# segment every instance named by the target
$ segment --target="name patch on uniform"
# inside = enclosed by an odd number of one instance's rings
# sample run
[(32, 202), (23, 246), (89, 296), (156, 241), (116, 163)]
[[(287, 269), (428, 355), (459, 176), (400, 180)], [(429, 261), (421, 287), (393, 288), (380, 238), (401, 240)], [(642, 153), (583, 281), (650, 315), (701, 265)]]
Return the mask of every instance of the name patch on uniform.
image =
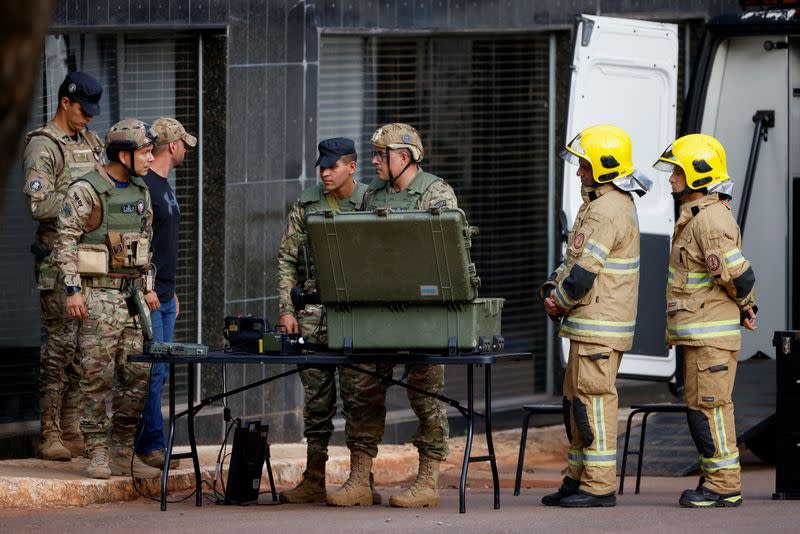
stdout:
[(83, 207), (83, 203), (81, 198), (80, 197), (77, 192), (73, 192), (72, 196), (78, 207)]
[(585, 235), (583, 233), (579, 233), (574, 236), (573, 241), (573, 248), (576, 249), (581, 249), (584, 243), (585, 239)]
[(136, 209), (134, 205), (132, 204), (124, 204), (121, 209), (122, 213), (129, 214), (134, 213), (135, 209)]
[(37, 178), (38, 179), (34, 179), (29, 182), (29, 187), (30, 191), (34, 192), (38, 192), (42, 189), (43, 185), (41, 180)]
[(439, 290), (438, 286), (434, 285), (420, 285), (420, 296), (439, 296)]
[(717, 255), (711, 253), (706, 259), (706, 265), (710, 271), (715, 271), (719, 269), (720, 265), (720, 260)]
[(713, 396), (705, 396), (701, 398), (702, 402), (710, 403), (715, 401), (715, 397)]
[(140, 214), (140, 215), (144, 213), (145, 209), (145, 203), (143, 199), (139, 199), (137, 202), (136, 207), (137, 213)]

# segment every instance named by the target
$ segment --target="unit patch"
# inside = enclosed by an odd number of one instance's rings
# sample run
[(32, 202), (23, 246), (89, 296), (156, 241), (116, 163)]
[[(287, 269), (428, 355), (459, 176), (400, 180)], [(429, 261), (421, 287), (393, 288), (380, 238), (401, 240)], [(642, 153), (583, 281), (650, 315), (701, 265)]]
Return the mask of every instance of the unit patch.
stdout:
[(139, 199), (136, 205), (136, 209), (138, 214), (141, 215), (144, 213), (145, 209), (145, 203), (143, 199)]
[(72, 211), (71, 207), (67, 201), (63, 205), (62, 209), (62, 213), (65, 217), (69, 218), (71, 216), (72, 212)]
[(447, 201), (446, 199), (442, 199), (438, 201), (431, 207), (436, 208), (446, 208), (447, 206)]
[(573, 248), (577, 250), (582, 248), (585, 240), (585, 236), (583, 233), (579, 233), (574, 236), (573, 241)]
[(706, 257), (706, 264), (709, 270), (713, 272), (718, 270), (720, 266), (720, 260), (717, 255), (713, 254)]
[(129, 214), (130, 214), (134, 213), (135, 209), (136, 209), (134, 205), (129, 203), (130, 204), (124, 204), (121, 209), (122, 213)]
[(404, 143), (411, 143), (412, 139), (410, 135), (411, 134), (406, 133), (402, 135), (402, 139)]
[(37, 178), (32, 180), (29, 183), (29, 188), (31, 192), (37, 192), (41, 190), (43, 185), (41, 180)]

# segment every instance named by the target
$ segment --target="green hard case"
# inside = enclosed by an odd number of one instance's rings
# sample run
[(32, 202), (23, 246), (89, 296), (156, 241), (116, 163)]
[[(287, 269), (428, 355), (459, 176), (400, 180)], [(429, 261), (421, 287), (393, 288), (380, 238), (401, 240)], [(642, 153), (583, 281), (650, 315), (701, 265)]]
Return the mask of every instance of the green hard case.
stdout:
[(315, 264), (317, 287), (326, 310), (329, 348), (348, 351), (378, 350), (445, 351), (450, 354), (462, 351), (502, 351), (501, 321), (503, 298), (477, 298), (480, 281), (470, 257), (471, 238), (477, 234), (477, 229), (468, 225), (463, 211), (456, 209), (433, 209), (428, 211), (327, 212), (310, 214), (307, 219), (307, 228)]
[(387, 209), (371, 212), (323, 212), (308, 214), (307, 229), (317, 271), (317, 287), (324, 304), (382, 303), (399, 302), (429, 302), (448, 303), (473, 301), (477, 296), (480, 280), (470, 259), (471, 237), (477, 233), (477, 229), (468, 225), (463, 211), (456, 209), (396, 212)]

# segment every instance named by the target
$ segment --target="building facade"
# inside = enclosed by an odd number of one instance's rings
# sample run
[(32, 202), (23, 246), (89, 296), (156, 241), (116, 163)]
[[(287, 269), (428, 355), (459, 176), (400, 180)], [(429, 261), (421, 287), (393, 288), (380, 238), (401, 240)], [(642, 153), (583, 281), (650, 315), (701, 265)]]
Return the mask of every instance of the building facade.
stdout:
[[(150, 121), (164, 114), (176, 117), (200, 138), (199, 149), (190, 152), (186, 164), (172, 177), (182, 209), (181, 252), (177, 286), (182, 306), (174, 340), (221, 347), (223, 316), (236, 313), (251, 314), (277, 322), (276, 254), (288, 210), (302, 189), (315, 183), (317, 140), (338, 135), (354, 138), (360, 153), (359, 179), (368, 182), (374, 177), (369, 161), (371, 132), (385, 122), (406, 121), (420, 129), (426, 147), (425, 169), (445, 178), (454, 188), (470, 223), (482, 229), (471, 250), (483, 283), (481, 295), (506, 298), (503, 323), (507, 349), (533, 351), (535, 361), (497, 367), (494, 380), (495, 406), (500, 412), (551, 390), (557, 381), (547, 370), (547, 322), (534, 297), (536, 284), (548, 273), (548, 212), (548, 169), (559, 163), (549, 147), (561, 145), (573, 132), (565, 132), (575, 16), (585, 13), (679, 23), (681, 39), (681, 92), (685, 88), (693, 51), (705, 18), (739, 9), (733, 0), (704, 1), (616, 0), (534, 2), (516, 0), (58, 0), (47, 41), (38, 93), (34, 96), (31, 129), (52, 117), (58, 84), (68, 70), (85, 70), (105, 85), (100, 114), (90, 126), (102, 136), (116, 120), (129, 117)], [(38, 428), (35, 375), (42, 332), (28, 246), (35, 232), (21, 196), (22, 172), (18, 162), (8, 178), (0, 228), (0, 270), (7, 274), (0, 283), (0, 457), (29, 454)], [(228, 399), (233, 416), (261, 419), (272, 426), (271, 441), (296, 441), (302, 436), (302, 391), (298, 380), (289, 378)], [(202, 366), (197, 398), (284, 371), (280, 366)], [(387, 440), (407, 440), (415, 423), (402, 391), (392, 391)], [(223, 434), (222, 407), (212, 406), (202, 412), (200, 439), (218, 443)], [(464, 387), (463, 370), (448, 368), (447, 391), (457, 396)], [(181, 375), (178, 388), (185, 394), (186, 377)]]

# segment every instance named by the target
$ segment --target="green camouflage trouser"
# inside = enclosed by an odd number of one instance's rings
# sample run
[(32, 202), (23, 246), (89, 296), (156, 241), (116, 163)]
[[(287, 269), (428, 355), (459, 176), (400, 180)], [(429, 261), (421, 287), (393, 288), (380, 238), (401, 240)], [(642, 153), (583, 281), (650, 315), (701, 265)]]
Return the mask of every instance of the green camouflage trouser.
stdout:
[[(345, 428), (346, 444), (352, 450), (359, 450), (375, 458), (384, 430), (385, 402), (376, 403), (371, 400), (378, 397), (385, 400), (386, 385), (379, 380), (349, 368), (339, 367), (340, 392), (343, 406), (342, 414), (346, 423)], [(337, 369), (334, 365), (301, 369), (299, 374), (304, 390), (304, 435), (308, 443), (308, 450), (327, 455), (328, 445), (333, 432), (333, 420), (336, 410), (336, 383), (335, 376)], [(308, 306), (298, 314), (301, 335), (313, 343), (327, 345), (327, 330), (320, 306)], [(379, 369), (382, 374), (390, 374), (392, 366), (383, 364)], [(376, 365), (366, 365), (363, 367), (375, 369)], [(376, 410), (381, 413), (376, 417)]]
[(38, 383), (40, 397), (64, 397), (64, 404), (77, 405), (80, 394), (79, 380), (81, 375), (80, 354), (77, 348), (77, 339), (81, 321), (67, 316), (63, 286), (58, 285), (53, 289), (40, 291), (40, 301), (42, 321), (47, 334), (47, 341), (42, 347), (40, 369)]
[[(347, 423), (350, 428), (347, 439), (348, 447), (352, 450), (362, 450), (374, 457), (377, 455), (377, 445), (382, 441), (385, 422), (387, 384), (379, 379), (353, 370), (342, 370), (342, 398), (349, 398), (351, 407)], [(407, 390), (407, 395), (412, 409), (419, 419), (419, 425), (412, 439), (420, 454), (439, 460), (444, 460), (448, 453), (449, 426), (445, 408), (442, 402), (412, 390)], [(426, 391), (440, 395), (444, 395), (444, 365), (407, 365), (407, 383)], [(359, 366), (389, 377), (394, 365), (363, 364)]]
[(148, 392), (150, 364), (127, 362), (127, 354), (143, 352), (143, 341), (141, 331), (129, 315), (123, 291), (103, 288), (86, 288), (83, 293), (89, 318), (82, 323), (78, 338), (81, 355), (82, 375), (80, 385), (84, 400), (81, 412), (81, 429), (84, 435), (87, 451), (107, 446), (108, 417), (106, 411), (106, 400), (112, 393), (112, 423), (114, 444), (132, 446), (134, 433)]

